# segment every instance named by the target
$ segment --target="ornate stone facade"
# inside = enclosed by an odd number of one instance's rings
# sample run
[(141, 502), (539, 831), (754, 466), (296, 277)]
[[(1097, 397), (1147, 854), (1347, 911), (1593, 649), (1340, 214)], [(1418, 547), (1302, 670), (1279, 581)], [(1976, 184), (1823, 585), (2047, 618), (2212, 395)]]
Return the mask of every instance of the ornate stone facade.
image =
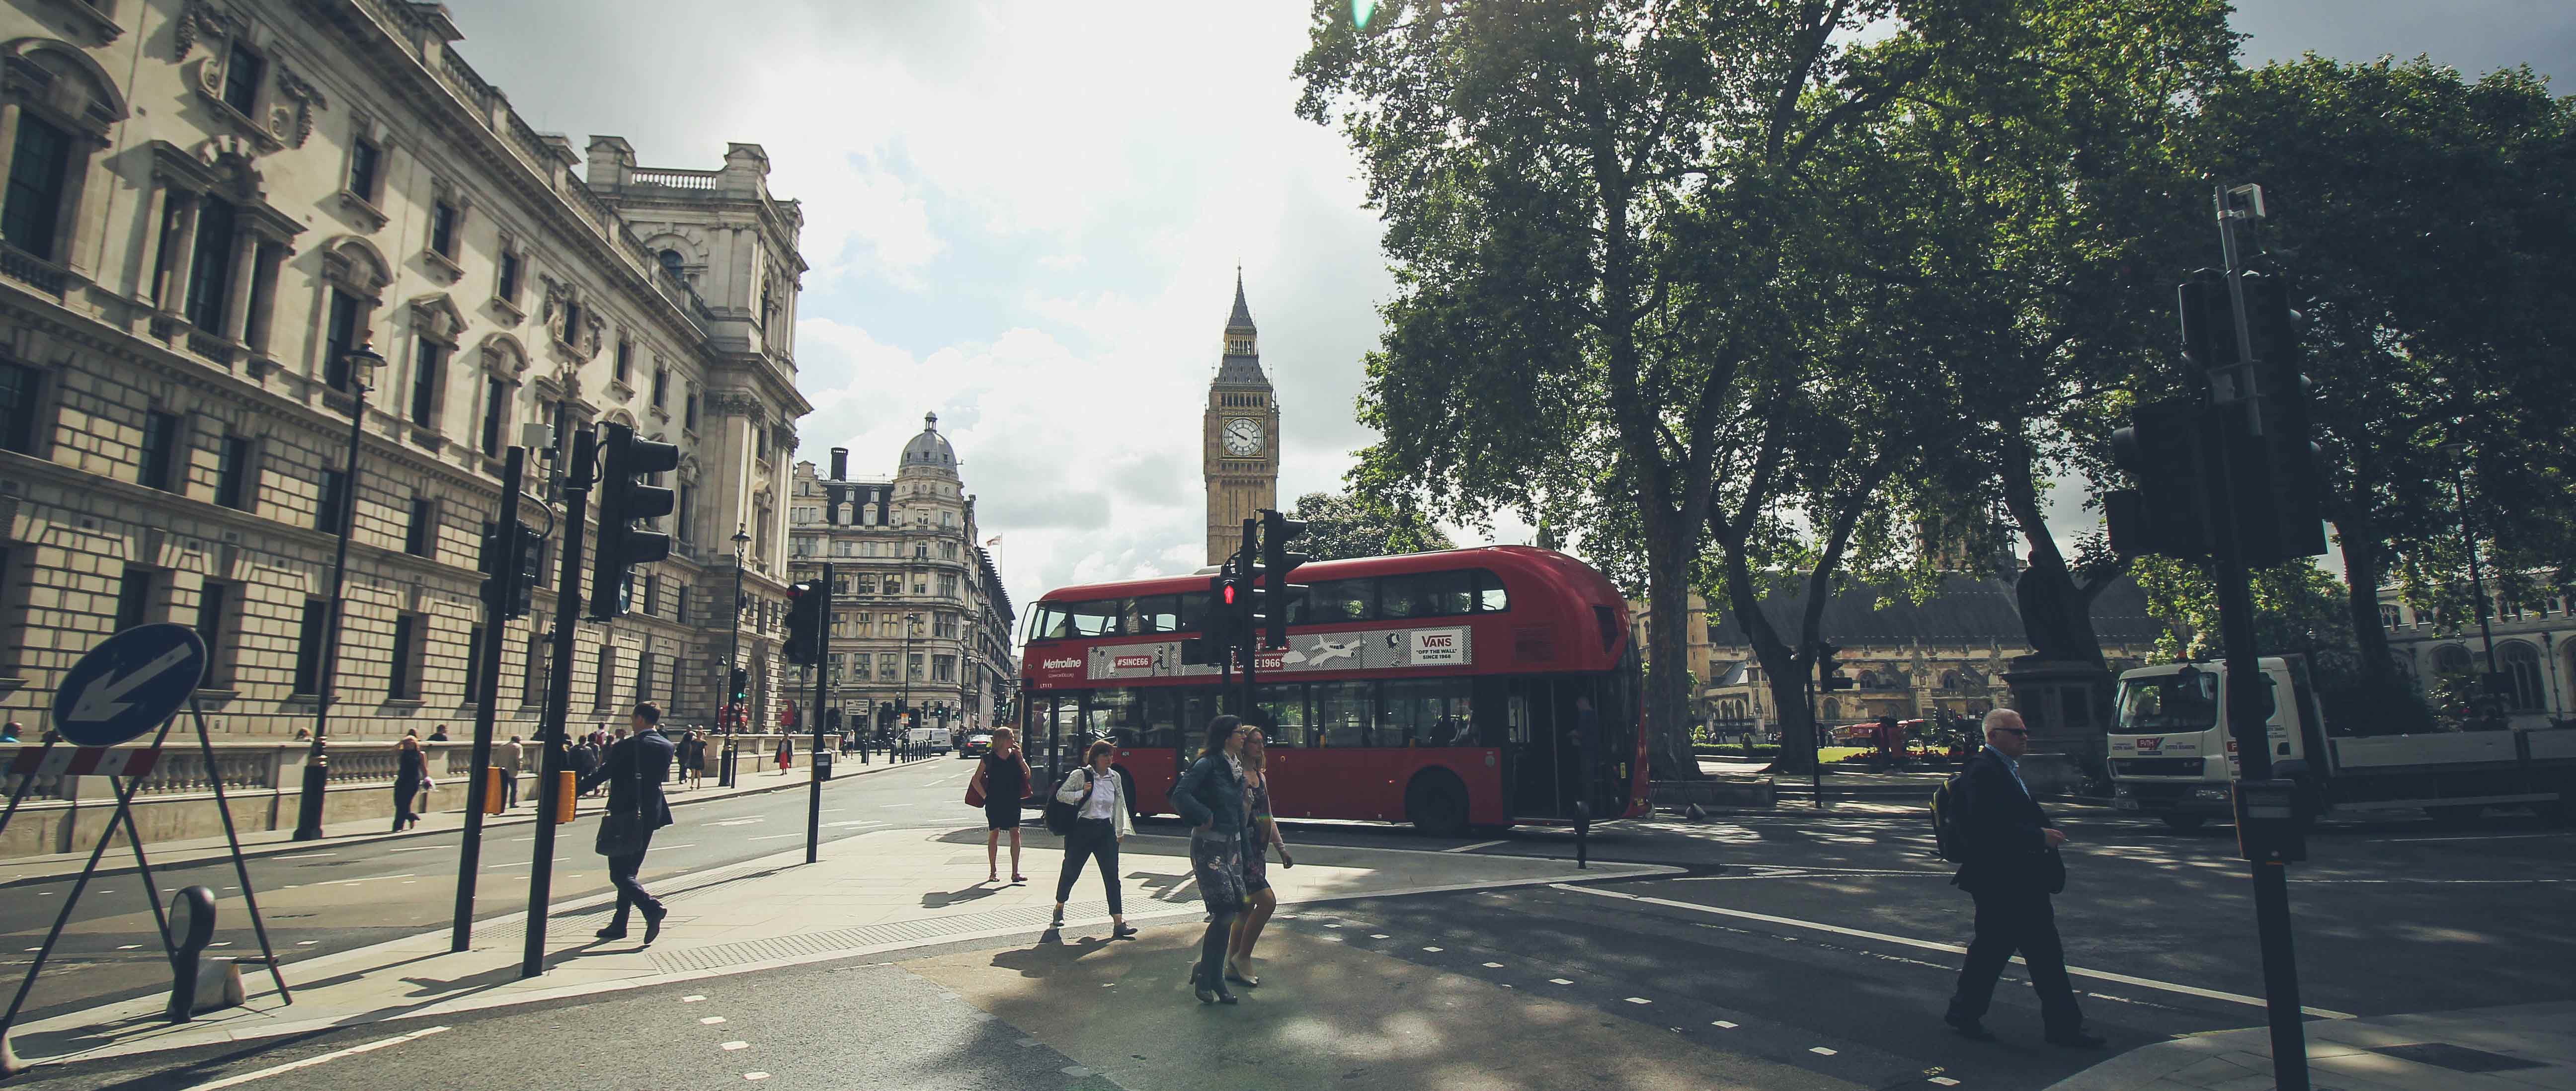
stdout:
[[(281, 739), (313, 724), (339, 511), (355, 506), (330, 733), (343, 739), (469, 728), (474, 649), (499, 640), (501, 734), (531, 734), (548, 668), (537, 634), (551, 621), (553, 562), (531, 618), (492, 627), (480, 603), (485, 530), (497, 514), (504, 452), (534, 423), (568, 432), (612, 420), (683, 448), (673, 556), (639, 575), (629, 618), (580, 627), (572, 672), (576, 729), (651, 697), (684, 723), (715, 721), (737, 615), (757, 723), (774, 722), (791, 423), (809, 408), (797, 391), (792, 338), (800, 212), (767, 192), (759, 148), (734, 144), (719, 171), (636, 169), (622, 139), (594, 137), (588, 182), (567, 139), (535, 133), (452, 48), (461, 34), (438, 6), (371, 0), (123, 0), (1, 6), (0, 176), (11, 177), (0, 256), (0, 633), (0, 710), (37, 731), (60, 672), (109, 632), (147, 621), (195, 625), (215, 651), (205, 702), (220, 732)], [(739, 615), (730, 538), (740, 526), (750, 541)], [(385, 359), (371, 377), (351, 373), (349, 350), (368, 344)], [(560, 466), (532, 456), (530, 494), (545, 497)], [(346, 474), (353, 414), (364, 406), (354, 483)], [(520, 510), (540, 527), (560, 520), (534, 500)]]
[[(844, 723), (891, 727), (904, 707), (922, 712), (918, 726), (975, 729), (1004, 723), (1018, 670), (1012, 640), (1013, 610), (978, 526), (975, 495), (964, 491), (959, 458), (929, 413), (923, 430), (904, 445), (893, 480), (850, 480), (847, 448), (832, 448), (828, 476), (809, 462), (797, 463), (790, 511), (792, 579), (819, 580), (824, 563), (833, 564), (833, 610), (826, 656), (826, 709), (839, 709)], [(810, 705), (812, 674), (800, 671), (799, 707)]]

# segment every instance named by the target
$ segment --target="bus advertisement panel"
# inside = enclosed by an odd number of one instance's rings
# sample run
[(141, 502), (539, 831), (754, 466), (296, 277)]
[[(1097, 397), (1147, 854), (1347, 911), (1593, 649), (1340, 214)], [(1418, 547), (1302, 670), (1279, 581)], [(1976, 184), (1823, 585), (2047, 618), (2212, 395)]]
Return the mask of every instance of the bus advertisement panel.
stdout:
[[(1625, 603), (1608, 580), (1573, 557), (1528, 547), (1491, 547), (1308, 564), (1296, 573), (1313, 591), (1291, 610), (1287, 647), (1262, 651), (1250, 718), (1266, 729), (1275, 814), (1281, 817), (1404, 821), (1440, 833), (1523, 822), (1572, 822), (1580, 805), (1599, 820), (1643, 814), (1646, 802), (1641, 678)], [(1024, 640), (1022, 727), (1034, 763), (1058, 777), (1096, 737), (1112, 740), (1139, 814), (1169, 813), (1168, 792), (1203, 741), (1205, 725), (1221, 711), (1242, 714), (1240, 688), (1227, 689), (1218, 667), (1181, 664), (1181, 648), (1207, 604), (1205, 574), (1062, 588), (1031, 604)]]

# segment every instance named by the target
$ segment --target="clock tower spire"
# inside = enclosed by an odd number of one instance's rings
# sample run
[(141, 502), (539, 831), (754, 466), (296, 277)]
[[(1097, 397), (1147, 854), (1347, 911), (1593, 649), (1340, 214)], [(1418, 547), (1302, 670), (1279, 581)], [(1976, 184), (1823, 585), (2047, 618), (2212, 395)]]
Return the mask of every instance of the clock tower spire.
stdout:
[(1265, 508), (1276, 508), (1279, 453), (1279, 411), (1272, 387), (1260, 364), (1256, 327), (1249, 312), (1241, 271), (1238, 267), (1237, 290), (1223, 333), (1223, 350), (1216, 375), (1211, 384), (1204, 418), (1203, 473), (1206, 489), (1209, 564), (1220, 563), (1238, 548), (1242, 521)]

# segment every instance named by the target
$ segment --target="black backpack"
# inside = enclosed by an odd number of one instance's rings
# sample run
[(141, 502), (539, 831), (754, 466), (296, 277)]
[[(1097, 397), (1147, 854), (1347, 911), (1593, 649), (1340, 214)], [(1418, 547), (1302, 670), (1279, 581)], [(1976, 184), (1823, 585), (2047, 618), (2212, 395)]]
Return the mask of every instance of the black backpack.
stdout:
[(1962, 809), (1967, 773), (1963, 771), (1945, 780), (1934, 792), (1931, 799), (1931, 812), (1936, 854), (1943, 860), (1964, 863), (1966, 851)]
[[(1057, 836), (1068, 836), (1073, 828), (1078, 814), (1077, 805), (1064, 802), (1051, 793), (1042, 811), (1045, 828)], [(1085, 770), (1087, 795), (1092, 774)]]

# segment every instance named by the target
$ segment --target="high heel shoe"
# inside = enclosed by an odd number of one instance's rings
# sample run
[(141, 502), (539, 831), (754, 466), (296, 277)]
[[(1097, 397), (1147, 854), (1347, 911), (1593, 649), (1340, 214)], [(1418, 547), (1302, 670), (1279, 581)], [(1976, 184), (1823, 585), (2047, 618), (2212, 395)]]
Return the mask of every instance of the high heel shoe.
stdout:
[(1226, 963), (1223, 979), (1256, 988), (1261, 984), (1257, 976), (1243, 973), (1236, 960), (1229, 957)]

